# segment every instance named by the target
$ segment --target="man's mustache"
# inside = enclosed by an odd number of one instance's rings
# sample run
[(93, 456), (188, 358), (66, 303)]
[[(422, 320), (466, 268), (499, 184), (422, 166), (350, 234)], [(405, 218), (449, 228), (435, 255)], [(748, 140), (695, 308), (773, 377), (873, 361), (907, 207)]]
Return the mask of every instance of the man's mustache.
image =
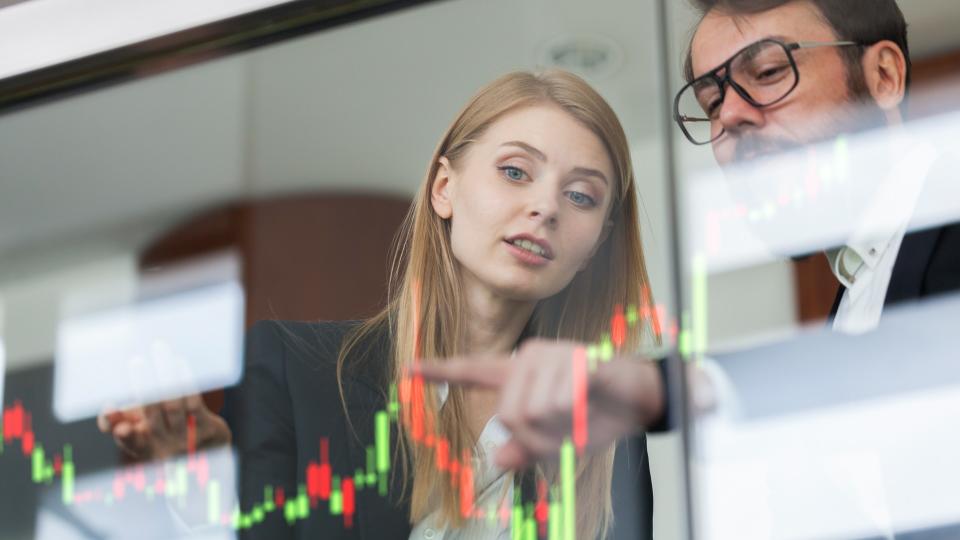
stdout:
[(882, 127), (886, 122), (885, 113), (873, 102), (852, 101), (850, 106), (843, 115), (831, 115), (828, 122), (819, 130), (802, 138), (804, 140), (765, 136), (752, 131), (744, 131), (736, 134), (727, 133), (735, 139), (734, 162), (745, 162), (752, 159), (784, 153), (823, 143), (842, 135), (853, 135)]
[(777, 138), (773, 138), (754, 135), (748, 135), (737, 138), (734, 154), (734, 162), (745, 162), (756, 158), (779, 154), (802, 148), (809, 143)]

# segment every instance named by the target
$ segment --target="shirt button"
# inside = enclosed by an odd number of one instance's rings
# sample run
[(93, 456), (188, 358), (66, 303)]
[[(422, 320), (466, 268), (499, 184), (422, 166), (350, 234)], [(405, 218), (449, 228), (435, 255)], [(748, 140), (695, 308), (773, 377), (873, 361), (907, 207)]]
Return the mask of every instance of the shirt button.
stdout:
[(427, 540), (431, 540), (436, 537), (436, 532), (432, 529), (431, 528), (427, 528), (424, 532), (423, 537)]

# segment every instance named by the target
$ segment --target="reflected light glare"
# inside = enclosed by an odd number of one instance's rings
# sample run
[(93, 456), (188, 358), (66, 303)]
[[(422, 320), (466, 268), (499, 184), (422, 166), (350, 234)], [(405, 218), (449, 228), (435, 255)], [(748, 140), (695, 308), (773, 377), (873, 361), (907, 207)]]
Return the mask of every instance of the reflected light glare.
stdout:
[(715, 359), (725, 377), (717, 390), (719, 406), (696, 421), (696, 446), (690, 466), (696, 475), (697, 523), (701, 538), (892, 538), (894, 534), (949, 529), (951, 533), (923, 537), (956, 538), (958, 529), (956, 486), (960, 481), (960, 468), (953, 466), (960, 447), (960, 432), (953, 428), (960, 405), (960, 376), (952, 334), (960, 312), (960, 294), (888, 309), (877, 330), (853, 339), (822, 328), (808, 330), (793, 340), (756, 349), (719, 355)]
[(850, 134), (810, 147), (731, 166), (722, 171), (714, 169), (691, 177), (687, 194), (687, 247), (694, 253), (703, 255), (712, 274), (765, 263), (780, 257), (807, 254), (843, 244), (853, 235), (894, 231), (907, 224), (910, 231), (956, 221), (960, 215), (960, 191), (953, 175), (960, 150), (956, 142), (960, 133), (960, 111), (909, 122), (897, 131), (886, 129)]
[(63, 320), (59, 325), (55, 359), (54, 410), (58, 418), (65, 421), (94, 416), (105, 406), (120, 407), (153, 402), (229, 386), (239, 379), (242, 369), (244, 300), (242, 287), (235, 280), (180, 292), (142, 302)]
[(18, 54), (0, 55), (0, 79), (131, 44), (283, 3), (290, 0), (170, 0), (166, 2), (151, 2), (147, 0), (89, 0), (80, 4), (69, 0), (32, 0), (0, 9), (0, 50), (14, 51)]

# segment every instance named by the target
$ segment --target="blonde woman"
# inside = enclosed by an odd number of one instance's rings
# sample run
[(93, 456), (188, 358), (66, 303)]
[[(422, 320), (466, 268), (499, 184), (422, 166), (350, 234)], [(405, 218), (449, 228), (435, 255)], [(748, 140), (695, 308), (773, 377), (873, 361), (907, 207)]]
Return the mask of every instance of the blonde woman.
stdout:
[[(350, 517), (320, 509), (305, 519), (286, 520), (283, 511), (266, 512), (242, 531), (250, 538), (510, 538), (510, 524), (485, 510), (509, 507), (526, 487), (556, 481), (556, 467), (549, 463), (533, 468), (525, 480), (498, 467), (491, 456), (510, 436), (496, 416), (497, 396), (477, 390), (411, 383), (408, 369), (414, 362), (433, 363), (453, 356), (507, 355), (531, 339), (593, 342), (608, 330), (614, 308), (638, 302), (648, 279), (640, 239), (634, 177), (626, 137), (612, 109), (586, 82), (568, 72), (552, 71), (541, 74), (513, 72), (485, 86), (463, 108), (438, 144), (398, 239), (387, 305), (379, 315), (359, 323), (258, 323), (250, 333), (244, 382), (231, 395), (233, 437), (241, 462), (241, 511), (262, 504), (265, 485), (291, 496), (304, 481), (310, 466), (322, 459), (335, 474), (348, 475), (364, 470), (368, 448), (375, 444), (374, 413), (387, 407), (391, 388), (400, 388), (400, 421), (393, 425), (388, 496), (373, 487), (350, 486)], [(613, 446), (580, 458), (576, 473), (578, 538), (604, 538), (612, 522), (611, 485)], [(629, 327), (626, 345), (639, 346), (646, 323)]]

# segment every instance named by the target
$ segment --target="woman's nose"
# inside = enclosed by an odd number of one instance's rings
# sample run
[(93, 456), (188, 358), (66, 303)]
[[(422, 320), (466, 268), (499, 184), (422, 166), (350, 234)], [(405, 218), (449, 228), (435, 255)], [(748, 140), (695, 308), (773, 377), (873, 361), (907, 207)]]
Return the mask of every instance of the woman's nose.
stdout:
[(533, 220), (542, 221), (547, 227), (555, 227), (558, 221), (559, 205), (556, 194), (547, 192), (547, 190), (536, 190), (539, 192), (534, 194), (529, 204), (528, 216)]

